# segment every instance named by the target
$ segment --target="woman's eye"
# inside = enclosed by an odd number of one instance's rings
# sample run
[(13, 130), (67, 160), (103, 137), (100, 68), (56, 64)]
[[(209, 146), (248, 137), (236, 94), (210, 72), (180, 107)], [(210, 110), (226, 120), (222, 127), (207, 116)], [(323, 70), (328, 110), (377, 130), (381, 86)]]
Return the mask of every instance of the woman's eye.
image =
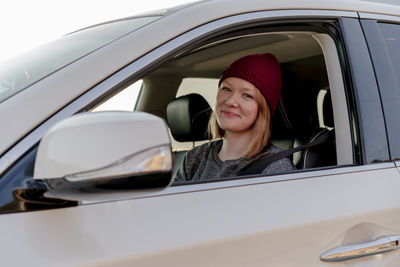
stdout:
[(221, 90), (224, 91), (229, 91), (231, 90), (227, 87), (222, 87)]
[(244, 97), (247, 98), (253, 99), (253, 96), (249, 94), (243, 94)]

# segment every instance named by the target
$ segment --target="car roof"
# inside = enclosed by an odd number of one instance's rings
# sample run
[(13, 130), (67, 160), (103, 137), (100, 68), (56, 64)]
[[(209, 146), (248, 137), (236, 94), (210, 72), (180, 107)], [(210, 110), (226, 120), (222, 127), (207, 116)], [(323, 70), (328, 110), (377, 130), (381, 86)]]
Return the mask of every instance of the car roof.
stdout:
[[(225, 14), (225, 16), (239, 13), (266, 10), (289, 9), (308, 9), (331, 10), (352, 11), (356, 12), (377, 13), (387, 15), (400, 15), (400, 5), (391, 0), (331, 0), (327, 1), (315, 0), (274, 0), (270, 1), (260, 0), (242, 1), (244, 0), (203, 0), (201, 1), (197, 1), (170, 9), (166, 11), (166, 14), (170, 14), (182, 12), (191, 9), (198, 9), (197, 18), (206, 17), (212, 14)], [(200, 11), (204, 9), (204, 13)]]
[[(162, 17), (173, 16), (184, 16), (191, 20), (210, 20), (211, 15), (217, 18), (243, 13), (257, 11), (266, 10), (299, 9), (297, 10), (306, 9), (325, 10), (348, 11), (366, 13), (373, 13), (385, 15), (392, 15), (396, 16), (400, 15), (400, 5), (392, 0), (331, 0), (327, 1), (315, 0), (274, 0), (266, 2), (265, 0), (253, 0), (249, 1), (237, 0), (199, 0), (176, 6), (167, 9), (155, 10), (131, 16), (109, 21), (83, 28), (84, 29), (117, 21), (131, 19), (139, 17), (158, 16)], [(196, 11), (195, 17), (190, 12)], [(185, 16), (185, 12), (191, 14)]]

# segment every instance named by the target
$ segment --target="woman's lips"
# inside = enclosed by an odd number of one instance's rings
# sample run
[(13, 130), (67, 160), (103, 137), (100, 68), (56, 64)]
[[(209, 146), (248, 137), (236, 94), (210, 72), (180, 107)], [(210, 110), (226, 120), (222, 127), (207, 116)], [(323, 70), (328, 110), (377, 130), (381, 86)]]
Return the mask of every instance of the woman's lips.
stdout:
[(229, 111), (222, 111), (223, 115), (225, 115), (227, 117), (241, 117), (239, 115), (233, 112)]

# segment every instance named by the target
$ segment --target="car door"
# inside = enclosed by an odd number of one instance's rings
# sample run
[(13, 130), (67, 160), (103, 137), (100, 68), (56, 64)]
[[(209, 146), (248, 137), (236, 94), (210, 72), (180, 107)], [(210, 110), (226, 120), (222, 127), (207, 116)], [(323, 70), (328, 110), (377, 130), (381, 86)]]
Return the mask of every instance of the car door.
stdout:
[[(390, 159), (383, 113), (369, 53), (357, 13), (310, 10), (283, 10), (245, 13), (207, 23), (184, 34), (151, 52), (91, 89), (89, 93), (75, 100), (59, 114), (96, 106), (104, 97), (104, 93), (116, 89), (106, 85), (120, 83), (156, 69), (159, 64), (157, 56), (182, 52), (196, 41), (237, 26), (267, 22), (275, 26), (292, 18), (291, 27), (310, 23), (312, 35), (322, 47), (332, 94), (338, 162), (337, 166), (302, 170), (265, 177), (244, 177), (204, 183), (174, 185), (163, 190), (112, 201), (67, 202), (63, 208), (26, 206), (17, 201), (12, 210), (25, 211), (2, 214), (0, 220), (3, 256), (0, 261), (3, 266), (40, 265), (141, 266), (169, 265), (186, 266), (361, 266), (395, 266), (399, 259), (397, 251), (335, 263), (322, 262), (319, 257), (335, 247), (352, 251), (356, 245), (368, 247), (381, 236), (397, 236), (400, 230), (398, 187), (400, 183), (398, 170)], [(21, 173), (28, 176), (36, 151), (31, 150), (9, 170)], [(336, 28), (333, 35), (325, 33), (333, 24)], [(141, 97), (146, 96), (142, 90), (136, 109), (141, 109)], [(331, 25), (325, 28), (321, 26), (324, 22)], [(347, 260), (338, 256), (332, 260)]]

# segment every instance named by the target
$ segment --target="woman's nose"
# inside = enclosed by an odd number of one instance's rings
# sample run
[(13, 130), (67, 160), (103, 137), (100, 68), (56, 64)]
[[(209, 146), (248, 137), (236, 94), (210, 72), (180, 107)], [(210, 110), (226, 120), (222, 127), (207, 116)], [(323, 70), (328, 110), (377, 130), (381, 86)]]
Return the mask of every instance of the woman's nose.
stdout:
[(234, 93), (233, 92), (225, 102), (227, 105), (237, 107), (239, 103), (238, 94)]

